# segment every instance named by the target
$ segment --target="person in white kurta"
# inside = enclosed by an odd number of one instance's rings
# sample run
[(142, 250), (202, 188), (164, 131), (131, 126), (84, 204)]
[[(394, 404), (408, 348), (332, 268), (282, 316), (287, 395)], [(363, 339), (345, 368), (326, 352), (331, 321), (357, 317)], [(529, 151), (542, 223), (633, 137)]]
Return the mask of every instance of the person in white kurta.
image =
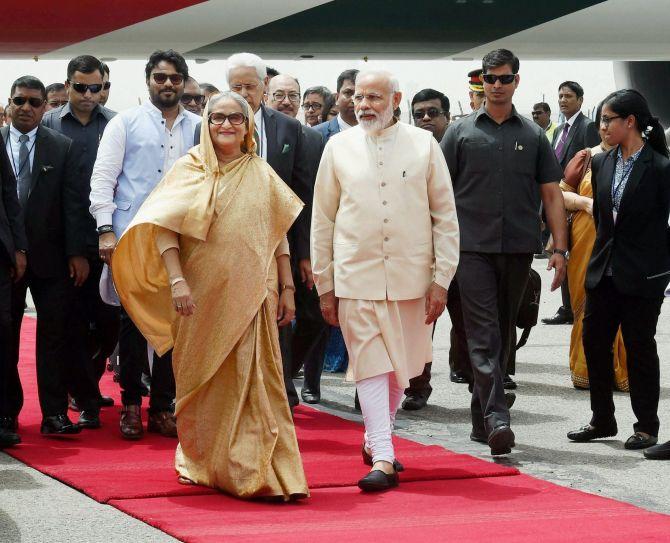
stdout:
[(395, 121), (392, 114), (402, 99), (395, 78), (386, 72), (362, 72), (356, 79), (355, 104), (359, 125), (331, 138), (325, 147), (316, 180), (313, 205), (311, 248), (314, 278), (325, 320), (341, 327), (350, 360), (346, 379), (356, 383), (366, 430), (363, 459), (374, 468), (358, 484), (364, 490), (379, 490), (398, 485), (397, 468), (391, 437), (395, 415), (409, 380), (422, 372), (426, 362), (432, 360), (431, 332), (433, 323), (444, 310), (449, 285), (455, 273), (459, 254), (459, 233), (451, 181), (444, 157), (430, 132)]

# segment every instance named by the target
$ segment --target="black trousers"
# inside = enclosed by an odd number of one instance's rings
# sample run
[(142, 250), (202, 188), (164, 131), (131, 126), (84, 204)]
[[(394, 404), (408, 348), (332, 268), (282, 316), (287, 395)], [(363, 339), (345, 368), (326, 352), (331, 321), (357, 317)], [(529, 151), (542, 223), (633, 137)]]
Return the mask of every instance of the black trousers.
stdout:
[(604, 277), (596, 288), (587, 290), (583, 330), (583, 341), (589, 378), (592, 415), (591, 423), (595, 426), (611, 424), (614, 420), (615, 407), (613, 401), (614, 372), (613, 367), (613, 343), (620, 325), (626, 351), (631, 403), (637, 421), (634, 425), (634, 430), (658, 436), (659, 420), (657, 414), (660, 390), (659, 360), (655, 338), (657, 324), (663, 297), (649, 299), (624, 294), (618, 291), (610, 277)]
[(280, 350), (282, 358), (282, 366), (284, 382), (289, 405), (292, 409), (300, 403), (293, 379), (293, 361), (292, 354), (293, 326), (290, 324), (283, 327), (279, 327), (279, 338)]
[[(148, 355), (148, 346), (147, 342), (126, 312), (122, 308), (119, 341), (119, 379), (122, 391), (122, 405), (141, 405), (143, 385), (141, 379), (143, 371), (147, 365)], [(172, 365), (172, 350), (161, 357), (154, 353), (151, 375), (151, 385), (149, 403), (149, 412), (173, 411), (173, 403), (175, 396), (175, 383)]]
[[(100, 297), (99, 284), (104, 264), (96, 254), (88, 257), (90, 271), (87, 280), (81, 288), (76, 290), (75, 309), (75, 316), (79, 321), (76, 327), (79, 331), (72, 336), (72, 341), (87, 370), (88, 376), (94, 388), (96, 398), (100, 398), (99, 382), (105, 371), (107, 360), (114, 350), (118, 342), (120, 323), (120, 312), (119, 308), (104, 303)], [(82, 399), (76, 398), (78, 404), (82, 404)]]
[(471, 407), (473, 430), (479, 433), (489, 432), (498, 425), (510, 423), (509, 411), (506, 405), (503, 383), (509, 353), (515, 349), (516, 332), (515, 328), (519, 307), (528, 279), (533, 254), (493, 254), (462, 252), (457, 272), (457, 278), (461, 296), (463, 318), (474, 379)]
[(11, 271), (12, 267), (9, 257), (5, 254), (4, 249), (0, 248), (0, 414), (6, 414), (5, 406), (9, 392), (9, 382), (16, 382), (12, 376), (16, 369), (10, 364), (12, 347), (11, 305), (12, 287)]
[(76, 321), (73, 317), (73, 304), (75, 296), (75, 288), (71, 279), (66, 276), (62, 277), (44, 278), (37, 277), (28, 270), (22, 280), (12, 285), (11, 306), (12, 332), (10, 357), (8, 370), (9, 374), (8, 390), (2, 409), (2, 415), (17, 417), (23, 405), (23, 394), (18, 372), (21, 325), (24, 313), (26, 293), (29, 286), (34, 301), (37, 314), (36, 353), (36, 371), (39, 397), (41, 409), (44, 416), (52, 416), (66, 413), (68, 406), (67, 394), (69, 389), (78, 398), (90, 400), (90, 404), (82, 405), (84, 409), (96, 408), (97, 401), (93, 401), (94, 393), (86, 376), (86, 369), (79, 358), (74, 356), (70, 341), (72, 329), (76, 327)]

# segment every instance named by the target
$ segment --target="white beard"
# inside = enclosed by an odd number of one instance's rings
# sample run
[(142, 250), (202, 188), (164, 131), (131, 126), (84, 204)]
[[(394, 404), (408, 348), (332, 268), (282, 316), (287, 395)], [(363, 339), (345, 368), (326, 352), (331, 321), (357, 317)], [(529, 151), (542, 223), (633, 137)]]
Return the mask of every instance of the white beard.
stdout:
[[(393, 117), (393, 109), (392, 104), (387, 110), (380, 115), (369, 110), (362, 110), (356, 113), (356, 116), (359, 124), (364, 131), (369, 134), (373, 134), (381, 132), (383, 129), (389, 125)], [(370, 120), (362, 119), (361, 116), (365, 114), (369, 114), (374, 113), (375, 115), (375, 120)]]

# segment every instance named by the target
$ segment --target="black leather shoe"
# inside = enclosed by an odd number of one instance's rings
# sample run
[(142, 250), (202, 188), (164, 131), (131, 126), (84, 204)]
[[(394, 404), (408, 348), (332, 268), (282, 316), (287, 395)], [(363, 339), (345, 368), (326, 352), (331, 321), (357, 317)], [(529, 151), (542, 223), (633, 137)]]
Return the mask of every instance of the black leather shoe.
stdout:
[(505, 375), (503, 379), (503, 388), (507, 390), (512, 390), (517, 388), (517, 384), (509, 375)]
[(62, 414), (60, 415), (44, 417), (41, 424), (40, 433), (46, 435), (60, 435), (77, 434), (81, 432), (81, 428), (70, 420), (66, 415)]
[(577, 442), (587, 442), (596, 439), (616, 436), (618, 432), (616, 424), (607, 426), (597, 427), (588, 424), (577, 430), (569, 432), (567, 435), (568, 439)]
[(652, 460), (670, 460), (670, 441), (661, 444), (657, 444), (644, 450), (644, 454), (645, 458)]
[(20, 443), (21, 441), (20, 436), (15, 432), (3, 429), (0, 429), (0, 449), (10, 447)]
[(110, 397), (102, 395), (99, 399), (99, 403), (100, 407), (110, 407), (114, 406), (114, 399)]
[(477, 431), (473, 429), (471, 432), (470, 436), (470, 440), (476, 442), (486, 444), (488, 444), (488, 437), (484, 431)]
[(101, 427), (101, 424), (99, 416), (99, 412), (91, 410), (82, 410), (77, 424), (80, 428), (85, 429), (96, 429)]
[(301, 395), (302, 399), (305, 403), (312, 404), (318, 404), (320, 401), (320, 393), (309, 390), (303, 388), (301, 391)]
[(629, 437), (624, 444), (624, 448), (630, 450), (638, 450), (645, 449), (657, 444), (657, 436), (646, 436), (639, 432), (637, 432)]
[(410, 411), (419, 410), (423, 409), (427, 404), (427, 398), (417, 395), (408, 395), (402, 403), (402, 409)]
[[(371, 456), (367, 451), (364, 444), (362, 447), (362, 456), (364, 463), (369, 466), (373, 466), (373, 460)], [(404, 471), (404, 466), (398, 461), (394, 459), (393, 465), (396, 472), (400, 472)]]
[(514, 404), (516, 399), (516, 394), (512, 392), (506, 392), (505, 395), (506, 405), (509, 410)]
[(487, 441), (493, 455), (502, 455), (511, 453), (511, 448), (515, 446), (515, 436), (509, 425), (505, 424), (502, 424), (493, 429), (489, 435)]
[(70, 397), (69, 402), (69, 409), (76, 412), (80, 412), (81, 410), (76, 401), (73, 397)]
[(5, 430), (15, 434), (18, 429), (18, 422), (16, 417), (8, 416), (0, 416), (0, 430)]
[(553, 317), (541, 319), (541, 322), (548, 325), (552, 325), (573, 324), (574, 317), (572, 313), (561, 306)]
[(387, 490), (398, 486), (399, 482), (399, 478), (397, 472), (388, 475), (380, 470), (372, 470), (358, 482), (358, 487), (365, 492), (375, 492)]
[(450, 381), (459, 384), (467, 384), (467, 380), (461, 371), (455, 370), (451, 370), (450, 373)]

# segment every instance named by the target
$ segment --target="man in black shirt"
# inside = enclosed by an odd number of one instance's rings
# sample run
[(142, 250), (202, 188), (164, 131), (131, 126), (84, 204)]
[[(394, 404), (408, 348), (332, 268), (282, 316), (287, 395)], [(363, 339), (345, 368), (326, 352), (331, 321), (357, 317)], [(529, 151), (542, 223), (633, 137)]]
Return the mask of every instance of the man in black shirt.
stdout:
[(540, 201), (544, 205), (557, 249), (549, 261), (548, 269), (555, 269), (552, 291), (558, 287), (565, 277), (567, 256), (567, 232), (563, 199), (558, 183), (563, 175), (549, 142), (540, 127), (516, 113), (512, 99), (519, 82), (519, 60), (509, 51), (500, 48), (484, 56), (482, 77), (486, 99), (484, 107), (450, 125), (441, 144), (452, 177), (461, 235), (460, 260), (457, 274), (468, 346), (475, 380), (471, 406), (473, 426), (471, 439), (489, 444), (492, 454), (508, 454), (514, 445), (514, 434), (510, 427), (510, 417), (505, 398), (503, 384), (507, 354), (513, 347), (514, 328), (522, 296), (528, 279), (533, 253), (538, 252), (540, 244)]

